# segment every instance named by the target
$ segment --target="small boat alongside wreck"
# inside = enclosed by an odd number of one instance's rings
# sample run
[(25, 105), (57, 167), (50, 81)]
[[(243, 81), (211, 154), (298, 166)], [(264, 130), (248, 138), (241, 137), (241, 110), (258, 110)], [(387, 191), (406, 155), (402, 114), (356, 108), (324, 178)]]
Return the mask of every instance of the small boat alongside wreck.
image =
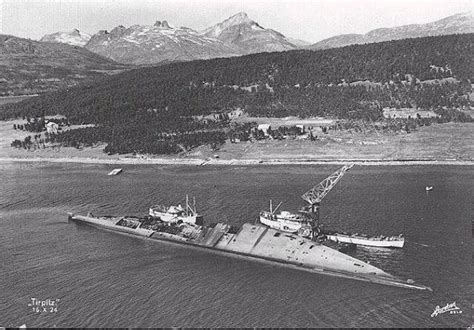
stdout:
[(336, 242), (340, 243), (344, 243), (353, 244), (371, 247), (397, 248), (403, 248), (405, 240), (403, 235), (386, 237), (381, 235), (379, 236), (371, 236), (355, 234), (336, 233), (338, 232), (330, 233), (323, 233), (326, 239)]
[(287, 211), (281, 211), (280, 213), (276, 213), (273, 211), (261, 211), (259, 217), (259, 222), (271, 228), (291, 233), (296, 233), (307, 223), (307, 219), (298, 214), (294, 214)]
[(149, 215), (153, 217), (158, 218), (165, 222), (169, 222), (174, 223), (183, 222), (191, 224), (203, 225), (203, 217), (197, 213), (195, 199), (193, 199), (193, 206), (190, 205), (188, 196), (186, 194), (186, 202), (184, 208), (180, 205), (174, 206), (156, 205), (149, 208)]

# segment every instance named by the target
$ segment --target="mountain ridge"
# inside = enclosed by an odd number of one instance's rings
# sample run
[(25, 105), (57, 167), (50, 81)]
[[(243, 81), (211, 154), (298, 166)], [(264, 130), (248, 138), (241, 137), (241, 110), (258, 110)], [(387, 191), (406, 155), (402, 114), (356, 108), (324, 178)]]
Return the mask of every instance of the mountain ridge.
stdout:
[(473, 17), (471, 12), (465, 12), (456, 14), (431, 22), (423, 24), (412, 24), (386, 28), (378, 28), (370, 31), (365, 34), (343, 34), (334, 36), (315, 43), (304, 48), (316, 50), (321, 49), (335, 48), (358, 44), (363, 44), (411, 38), (424, 37), (442, 35), (469, 33), (474, 33), (474, 24)]
[(126, 69), (126, 66), (91, 52), (84, 48), (61, 43), (42, 42), (9, 35), (0, 35), (0, 95), (10, 95), (35, 94), (75, 85), (90, 78)]
[(160, 118), (203, 115), (228, 112), (240, 108), (252, 116), (284, 117), (295, 115), (303, 117), (316, 116), (327, 116), (373, 120), (379, 118), (383, 107), (433, 109), (470, 107), (474, 73), (469, 56), (474, 50), (474, 34), (466, 34), (409, 39), (317, 51), (305, 50), (252, 54), (240, 57), (185, 62), (135, 69), (70, 89), (46, 94), (34, 99), (3, 107), (3, 118), (27, 115), (33, 115), (44, 110), (48, 114), (62, 114), (79, 123), (118, 121), (136, 118), (137, 113), (156, 115)]
[(79, 41), (76, 36), (79, 31), (74, 29), (71, 33), (59, 32), (44, 36), (41, 40), (51, 42), (61, 42), (80, 45), (91, 51), (121, 63), (139, 65), (147, 65), (178, 61), (185, 61), (210, 58), (239, 56), (253, 53), (292, 50), (308, 43), (300, 40), (291, 40), (279, 32), (272, 29), (263, 28), (255, 21), (249, 18), (246, 13), (241, 12), (200, 32), (187, 27), (174, 27), (166, 21), (157, 21), (153, 26), (136, 24), (127, 28), (122, 25), (115, 26), (111, 31), (101, 30), (90, 36), (86, 43), (84, 37)]
[(304, 41), (287, 37), (279, 32), (272, 29), (263, 27), (244, 12), (240, 12), (214, 25), (199, 31), (186, 27), (175, 28), (166, 21), (157, 21), (153, 26), (136, 24), (127, 28), (121, 25), (117, 26), (110, 31), (102, 30), (88, 37), (83, 35), (79, 40), (77, 34), (82, 34), (77, 29), (69, 33), (58, 33), (45, 36), (41, 40), (52, 42), (63, 42), (80, 45), (91, 51), (121, 63), (139, 65), (151, 65), (172, 62), (238, 56), (255, 53), (266, 52), (284, 51), (296, 49), (324, 49), (341, 47), (349, 45), (369, 43), (410, 38), (461, 33), (470, 33), (474, 32), (472, 13), (461, 13), (449, 16), (433, 22), (422, 24), (413, 24), (387, 28), (383, 27), (372, 30), (364, 34), (351, 33), (334, 36), (312, 44)]
[(85, 48), (93, 52), (112, 59), (121, 63), (140, 65), (156, 64), (161, 62), (178, 61), (187, 61), (197, 59), (205, 59), (217, 57), (227, 57), (241, 55), (238, 50), (218, 40), (203, 37), (196, 31), (186, 27), (175, 28), (171, 26), (165, 21), (157, 21), (153, 26), (145, 25), (133, 25), (127, 28), (121, 25), (116, 27), (110, 31), (102, 30), (92, 36)]

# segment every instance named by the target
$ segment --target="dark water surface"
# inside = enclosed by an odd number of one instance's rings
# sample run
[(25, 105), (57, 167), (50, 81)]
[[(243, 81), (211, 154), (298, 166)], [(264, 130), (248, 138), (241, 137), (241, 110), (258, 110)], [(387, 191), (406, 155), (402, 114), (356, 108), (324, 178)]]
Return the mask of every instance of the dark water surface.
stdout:
[[(355, 255), (391, 273), (433, 287), (433, 292), (416, 291), (309, 273), (251, 261), (236, 259), (179, 246), (121, 235), (67, 222), (67, 212), (138, 215), (146, 213), (149, 206), (157, 203), (172, 204), (183, 200), (185, 193), (196, 196), (199, 210), (208, 222), (223, 222), (234, 224), (253, 222), (262, 208), (267, 208), (269, 199), (284, 201), (283, 209), (295, 210), (304, 203), (299, 196), (339, 167), (335, 166), (262, 166), (258, 167), (124, 166), (124, 173), (114, 177), (106, 176), (112, 165), (2, 163), (1, 168), (0, 213), (0, 326), (56, 327), (150, 327), (154, 326), (263, 327), (465, 327), (471, 323), (471, 220), (473, 213), (474, 170), (470, 166), (417, 166), (353, 167), (322, 203), (322, 221), (329, 226), (342, 230), (371, 234), (396, 235), (403, 232), (407, 240), (406, 246), (399, 250), (359, 248)], [(32, 299), (59, 299), (57, 312), (35, 312), (28, 305)], [(442, 307), (454, 301), (463, 313), (431, 316), (436, 306)], [(425, 192), (426, 185), (435, 186), (432, 192)]]

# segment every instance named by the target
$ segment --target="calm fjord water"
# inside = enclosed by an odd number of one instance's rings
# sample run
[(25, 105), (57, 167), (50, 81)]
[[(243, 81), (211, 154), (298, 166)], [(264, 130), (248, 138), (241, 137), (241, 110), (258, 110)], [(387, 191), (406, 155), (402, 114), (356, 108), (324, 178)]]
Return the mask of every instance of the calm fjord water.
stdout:
[[(238, 224), (255, 221), (260, 209), (268, 207), (268, 200), (283, 201), (283, 209), (295, 210), (304, 203), (299, 196), (338, 168), (338, 166), (264, 166), (257, 167), (124, 166), (124, 173), (113, 178), (106, 175), (112, 165), (2, 163), (1, 168), (0, 213), (0, 326), (67, 327), (237, 326), (242, 327), (360, 327), (468, 326), (471, 321), (471, 220), (473, 213), (474, 170), (470, 166), (417, 166), (353, 167), (323, 201), (321, 213), (323, 222), (332, 228), (362, 233), (392, 235), (403, 233), (407, 239), (406, 246), (399, 250), (358, 248), (354, 255), (391, 273), (432, 287), (433, 292), (409, 290), (314, 274), (251, 261), (236, 259), (179, 246), (120, 235), (67, 221), (67, 212), (138, 215), (146, 213), (149, 206), (156, 203), (172, 204), (183, 200), (185, 193), (196, 196), (198, 208), (208, 222)], [(28, 305), (32, 299), (59, 299), (56, 312), (35, 312)], [(436, 306), (442, 307), (454, 301), (463, 313), (431, 316)], [(430, 193), (424, 191), (427, 184), (435, 187)]]

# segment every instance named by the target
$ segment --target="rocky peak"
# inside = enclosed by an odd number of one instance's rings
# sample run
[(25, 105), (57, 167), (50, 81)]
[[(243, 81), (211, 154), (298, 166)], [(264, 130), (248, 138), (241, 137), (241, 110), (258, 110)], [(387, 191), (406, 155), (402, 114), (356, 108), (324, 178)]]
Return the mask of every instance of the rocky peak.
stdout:
[(230, 19), (238, 20), (242, 21), (249, 20), (247, 13), (243, 12), (240, 12), (230, 17)]
[(123, 33), (126, 29), (123, 25), (120, 25), (111, 30), (110, 34), (118, 35)]
[(167, 29), (171, 29), (171, 28), (166, 20), (162, 21), (156, 21), (154, 25), (155, 27), (159, 27)]
[(235, 15), (222, 22), (223, 25), (229, 26), (243, 24), (249, 24), (256, 23), (252, 20), (251, 20), (245, 12), (240, 12)]
[(206, 37), (219, 38), (223, 32), (236, 27), (244, 25), (245, 26), (250, 26), (258, 24), (250, 19), (247, 14), (243, 12), (239, 12), (225, 20), (205, 30), (201, 31), (201, 34), (208, 36)]
[(245, 12), (240, 12), (211, 27), (200, 32), (200, 34), (211, 38), (215, 38), (222, 41), (227, 44), (230, 44), (239, 48), (242, 53), (252, 53), (268, 51), (280, 51), (297, 48), (297, 47), (287, 40), (285, 36), (273, 30), (264, 28), (256, 22), (249, 18)]

